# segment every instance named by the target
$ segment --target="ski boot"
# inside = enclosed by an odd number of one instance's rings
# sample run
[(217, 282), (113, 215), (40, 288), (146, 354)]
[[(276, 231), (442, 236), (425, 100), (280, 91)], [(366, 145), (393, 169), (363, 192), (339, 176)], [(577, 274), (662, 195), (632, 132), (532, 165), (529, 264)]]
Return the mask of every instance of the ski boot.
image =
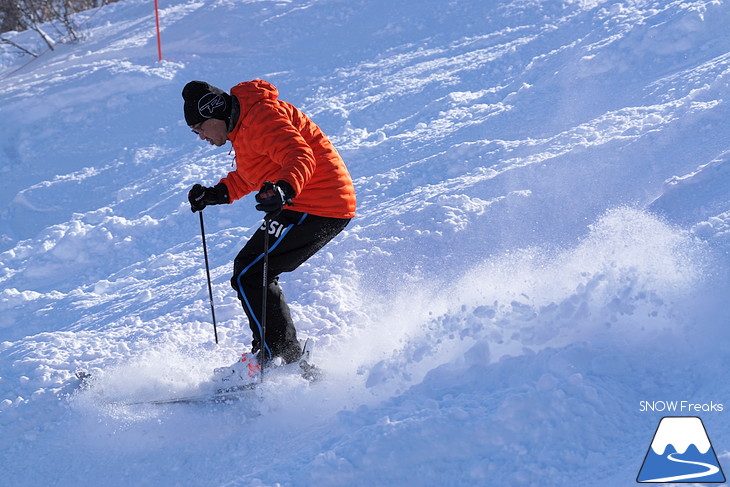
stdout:
[(260, 380), (261, 372), (261, 366), (258, 359), (258, 352), (256, 353), (246, 353), (242, 354), (241, 359), (229, 366), (214, 369), (214, 377), (219, 381), (224, 390), (236, 390), (250, 388), (254, 387)]

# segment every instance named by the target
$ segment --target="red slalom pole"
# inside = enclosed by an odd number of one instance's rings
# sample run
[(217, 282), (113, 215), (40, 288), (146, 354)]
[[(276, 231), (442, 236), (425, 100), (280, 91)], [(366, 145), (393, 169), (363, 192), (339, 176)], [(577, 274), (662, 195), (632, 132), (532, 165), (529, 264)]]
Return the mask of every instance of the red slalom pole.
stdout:
[(158, 0), (154, 0), (154, 4), (156, 24), (157, 39), (158, 55), (158, 61), (162, 61), (162, 56), (161, 41), (160, 30), (159, 9)]

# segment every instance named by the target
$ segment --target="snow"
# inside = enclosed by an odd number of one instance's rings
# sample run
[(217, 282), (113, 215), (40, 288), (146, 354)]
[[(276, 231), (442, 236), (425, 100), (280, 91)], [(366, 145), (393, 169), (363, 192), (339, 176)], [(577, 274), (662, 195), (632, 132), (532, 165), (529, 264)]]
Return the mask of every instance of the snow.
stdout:
[[(641, 408), (642, 401), (685, 401), (689, 404), (724, 404), (724, 408), (671, 414), (701, 417), (722, 465), (730, 459), (729, 387), (723, 373), (730, 366), (727, 297), (730, 292), (730, 108), (727, 97), (730, 74), (730, 4), (723, 0), (646, 1), (584, 0), (437, 1), (333, 0), (189, 0), (160, 2), (164, 61), (158, 62), (151, 2), (124, 0), (81, 15), (84, 38), (29, 62), (7, 51), (0, 53), (0, 177), (0, 460), (4, 484), (20, 486), (357, 486), (361, 485), (610, 486), (633, 484), (664, 411)], [(311, 115), (338, 146), (356, 182), (359, 214), (345, 232), (301, 268), (281, 279), (300, 333), (316, 340), (315, 360), (327, 373), (326, 381), (310, 386), (290, 377), (273, 377), (254, 400), (224, 405), (119, 406), (108, 403), (193, 394), (205, 389), (214, 367), (232, 362), (250, 343), (244, 315), (228, 282), (232, 259), (261, 220), (250, 199), (204, 211), (220, 344), (214, 344), (198, 219), (189, 209), (185, 193), (195, 183), (213, 184), (231, 168), (232, 154), (200, 143), (183, 122), (180, 90), (189, 80), (202, 79), (224, 88), (254, 77), (268, 79), (289, 100)], [(74, 372), (84, 369), (97, 376), (96, 388), (78, 392)], [(16, 40), (35, 42), (31, 33), (15, 33)]]

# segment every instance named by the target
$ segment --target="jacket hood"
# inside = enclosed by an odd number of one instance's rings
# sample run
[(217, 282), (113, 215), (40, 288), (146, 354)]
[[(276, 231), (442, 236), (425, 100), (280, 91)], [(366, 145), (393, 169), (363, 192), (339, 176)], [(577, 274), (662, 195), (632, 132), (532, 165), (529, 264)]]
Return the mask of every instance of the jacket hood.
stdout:
[(231, 94), (237, 97), (240, 103), (240, 114), (243, 119), (254, 104), (266, 99), (274, 99), (278, 98), (279, 93), (276, 87), (267, 81), (256, 79), (257, 80), (248, 81), (240, 83), (231, 89)]

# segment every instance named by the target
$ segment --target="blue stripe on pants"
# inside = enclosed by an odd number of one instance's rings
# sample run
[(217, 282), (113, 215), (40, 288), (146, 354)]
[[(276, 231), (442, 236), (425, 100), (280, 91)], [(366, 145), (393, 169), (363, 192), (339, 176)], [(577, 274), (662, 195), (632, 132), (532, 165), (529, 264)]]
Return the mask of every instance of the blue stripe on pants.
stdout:
[[(241, 271), (237, 277), (237, 283), (238, 289), (243, 301), (259, 332), (259, 337), (262, 337), (263, 333), (262, 325), (253, 309), (253, 308), (249, 299), (246, 295), (241, 281), (243, 277), (250, 269), (264, 258), (264, 254), (263, 252), (258, 256), (247, 266)], [(269, 252), (273, 251), (283, 240), (288, 233), (290, 229), (296, 225), (301, 225), (307, 216), (306, 212), (297, 223), (288, 225), (274, 243), (269, 249)], [(263, 349), (265, 349), (270, 359), (272, 357), (272, 353), (266, 341), (260, 340), (264, 342), (259, 346)], [(264, 231), (269, 231), (269, 228), (265, 228)], [(263, 292), (269, 292), (266, 288)]]

